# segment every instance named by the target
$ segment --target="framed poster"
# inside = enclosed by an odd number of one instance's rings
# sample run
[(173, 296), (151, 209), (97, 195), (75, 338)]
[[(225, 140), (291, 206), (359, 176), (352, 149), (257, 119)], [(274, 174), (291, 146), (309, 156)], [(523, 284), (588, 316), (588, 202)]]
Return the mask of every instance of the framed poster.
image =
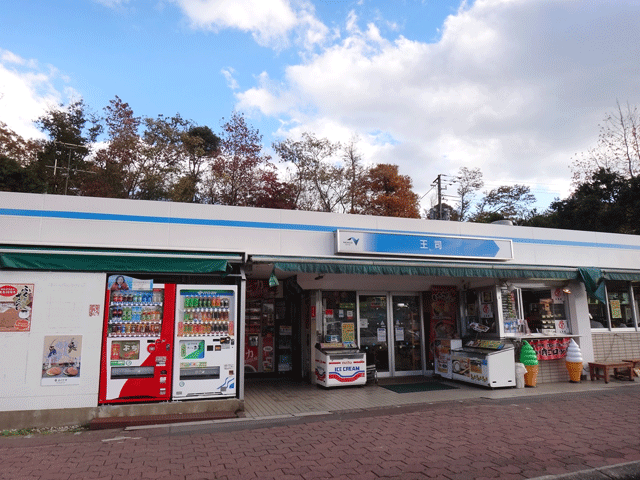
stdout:
[(481, 303), (485, 304), (488, 303), (492, 303), (493, 299), (492, 292), (491, 290), (481, 291)]
[(58, 385), (78, 385), (80, 382), (82, 339), (82, 335), (54, 335), (54, 336), (44, 336), (44, 342), (42, 368), (41, 385), (45, 386)]
[(29, 332), (31, 325), (33, 300), (34, 288), (34, 284), (0, 284), (0, 332)]

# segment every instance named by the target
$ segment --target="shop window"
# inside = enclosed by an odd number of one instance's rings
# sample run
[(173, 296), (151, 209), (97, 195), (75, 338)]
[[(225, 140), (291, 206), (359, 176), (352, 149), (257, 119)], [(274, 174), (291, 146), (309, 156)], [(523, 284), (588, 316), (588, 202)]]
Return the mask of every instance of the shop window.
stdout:
[(322, 343), (344, 343), (352, 345), (356, 344), (356, 293), (348, 291), (322, 291), (323, 321)]
[(606, 313), (605, 306), (603, 303), (596, 299), (589, 297), (588, 302), (588, 306), (590, 318), (590, 324), (592, 329), (597, 328), (608, 328), (608, 318)]
[(631, 328), (635, 327), (630, 284), (628, 282), (614, 281), (606, 282), (607, 293), (609, 306), (610, 323), (612, 329), (619, 328)]
[(475, 289), (466, 291), (464, 297), (465, 302), (463, 306), (464, 321), (463, 324), (463, 335), (468, 336), (475, 336), (482, 334), (489, 336), (496, 335), (498, 331), (497, 319), (498, 313), (496, 310), (496, 292), (495, 288), (487, 288), (483, 289)]
[(547, 288), (543, 289), (522, 289), (521, 293), (525, 319), (531, 332), (533, 333), (554, 334), (568, 334), (570, 333), (566, 310), (566, 295), (561, 288)]

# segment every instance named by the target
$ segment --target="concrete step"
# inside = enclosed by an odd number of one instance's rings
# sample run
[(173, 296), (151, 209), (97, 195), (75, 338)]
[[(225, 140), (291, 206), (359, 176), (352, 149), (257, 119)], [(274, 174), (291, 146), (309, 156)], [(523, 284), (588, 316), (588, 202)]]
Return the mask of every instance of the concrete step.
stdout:
[(95, 418), (89, 422), (89, 430), (111, 429), (122, 428), (132, 426), (166, 424), (223, 419), (237, 418), (236, 412), (226, 411), (214, 411), (210, 412), (204, 412), (177, 414), (145, 415)]

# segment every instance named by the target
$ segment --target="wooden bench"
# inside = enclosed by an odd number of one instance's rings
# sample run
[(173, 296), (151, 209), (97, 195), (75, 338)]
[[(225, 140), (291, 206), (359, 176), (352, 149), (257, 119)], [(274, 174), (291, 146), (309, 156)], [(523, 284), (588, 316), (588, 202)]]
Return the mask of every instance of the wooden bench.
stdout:
[(640, 376), (638, 372), (638, 366), (640, 363), (640, 358), (631, 358), (627, 359), (623, 359), (622, 361), (632, 363), (632, 368), (635, 374), (635, 376)]
[[(604, 378), (605, 383), (609, 383), (609, 375), (611, 370), (616, 378), (624, 378), (632, 381), (634, 380), (633, 373), (633, 363), (624, 361), (620, 362), (589, 362), (589, 371), (591, 380)], [(599, 373), (601, 369), (603, 373)]]

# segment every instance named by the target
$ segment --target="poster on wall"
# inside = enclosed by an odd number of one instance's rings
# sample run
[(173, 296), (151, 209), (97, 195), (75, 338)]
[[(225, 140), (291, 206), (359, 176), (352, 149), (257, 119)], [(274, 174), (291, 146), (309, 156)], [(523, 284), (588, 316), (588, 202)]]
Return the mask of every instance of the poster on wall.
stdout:
[(32, 308), (33, 302), (34, 284), (0, 284), (0, 332), (29, 332), (31, 328)]
[(44, 336), (44, 342), (42, 368), (41, 385), (45, 386), (58, 385), (78, 385), (80, 382), (82, 339), (82, 335), (54, 335), (54, 336)]
[(434, 357), (435, 338), (453, 338), (456, 333), (456, 315), (458, 303), (458, 291), (456, 286), (432, 286), (430, 294), (430, 338), (429, 359), (433, 361)]

